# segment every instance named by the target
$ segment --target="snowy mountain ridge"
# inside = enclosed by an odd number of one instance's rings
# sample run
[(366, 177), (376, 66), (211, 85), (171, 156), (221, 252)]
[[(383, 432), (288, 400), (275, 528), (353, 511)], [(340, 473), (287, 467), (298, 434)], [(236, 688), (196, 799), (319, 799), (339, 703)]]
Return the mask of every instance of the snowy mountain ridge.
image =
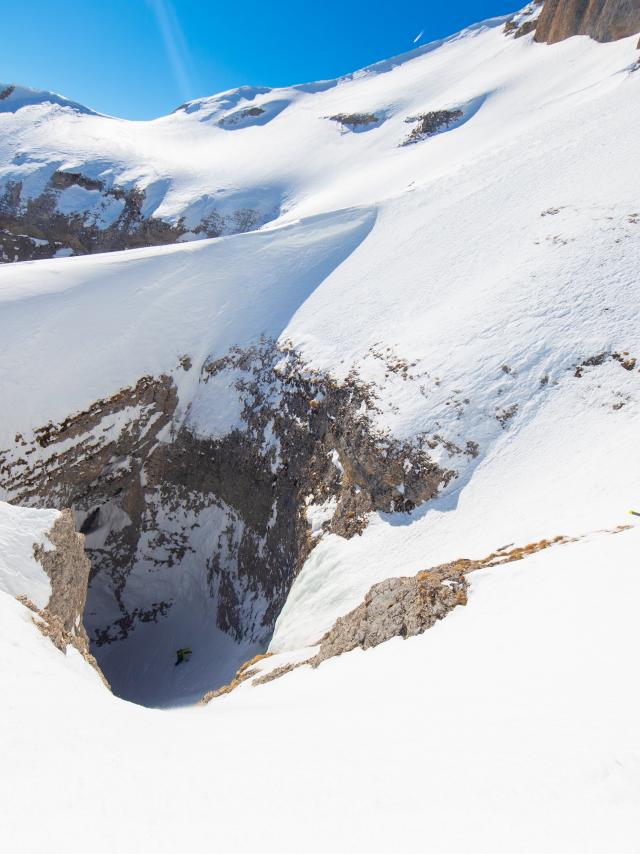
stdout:
[[(188, 103), (168, 116), (147, 122), (132, 122), (99, 115), (59, 96), (4, 86), (0, 106), (0, 257), (5, 261), (90, 253), (216, 237), (334, 209), (334, 187), (348, 186), (354, 181), (353, 158), (381, 172), (404, 172), (411, 159), (419, 159), (410, 146), (401, 153), (394, 150), (408, 139), (419, 117), (430, 111), (459, 110), (465, 123), (485, 104), (476, 124), (479, 137), (483, 132), (482, 114), (489, 119), (492, 105), (509, 93), (517, 98), (517, 81), (506, 82), (493, 58), (502, 49), (533, 63), (534, 53), (508, 32), (487, 52), (466, 50), (469, 43), (489, 31), (498, 32), (505, 19), (491, 19), (454, 36), (335, 80), (277, 90), (264, 87), (245, 87)], [(371, 192), (352, 186), (340, 203), (347, 208), (405, 188), (390, 174), (389, 181)], [(540, 10), (534, 4), (513, 18), (512, 24), (533, 21)], [(379, 79), (390, 74), (395, 82), (390, 91)], [(425, 65), (424, 60), (436, 50), (439, 60)], [(355, 118), (355, 125), (334, 120), (342, 116)], [(253, 156), (259, 139), (260, 157)], [(502, 129), (509, 136), (511, 122)], [(331, 200), (321, 201), (327, 191)]]

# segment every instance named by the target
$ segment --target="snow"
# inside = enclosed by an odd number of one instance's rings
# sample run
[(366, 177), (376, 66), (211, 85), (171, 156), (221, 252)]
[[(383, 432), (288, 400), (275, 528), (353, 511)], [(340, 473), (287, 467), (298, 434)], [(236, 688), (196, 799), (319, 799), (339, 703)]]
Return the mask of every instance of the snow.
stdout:
[[(3, 683), (0, 742), (6, 774), (0, 776), (4, 840), (23, 854), (73, 842), (101, 854), (125, 846), (146, 852), (209, 851), (212, 839), (238, 850), (300, 851), (301, 839), (309, 852), (347, 849), (424, 851), (425, 844), (442, 853), (466, 851), (472, 838), (474, 852), (636, 852), (640, 772), (639, 701), (634, 656), (640, 639), (636, 614), (640, 580), (637, 569), (638, 529), (544, 551), (522, 562), (473, 575), (470, 602), (422, 636), (327, 661), (317, 670), (302, 668), (258, 689), (248, 684), (203, 708), (155, 712), (110, 697), (73, 649), (65, 657), (41, 637), (20, 605), (0, 594), (0, 671)], [(267, 658), (265, 671), (279, 663)], [(37, 809), (38, 821), (25, 822)]]
[[(420, 185), (445, 172), (451, 174), (468, 163), (471, 148), (475, 159), (484, 151), (493, 153), (504, 143), (564, 111), (565, 99), (590, 101), (599, 89), (631, 83), (627, 70), (634, 58), (632, 38), (610, 45), (594, 45), (585, 37), (550, 46), (532, 44), (530, 36), (515, 40), (503, 37), (502, 17), (335, 81), (271, 90), (265, 87), (245, 87), (190, 103), (170, 115), (148, 122), (130, 122), (53, 105), (41, 92), (35, 105), (0, 114), (0, 180), (0, 185), (9, 180), (25, 180), (24, 196), (36, 192), (26, 186), (33, 172), (38, 174), (38, 193), (55, 169), (76, 171), (126, 189), (147, 190), (146, 212), (175, 221), (184, 215), (188, 226), (216, 209), (229, 216), (236, 209), (251, 208), (278, 221), (289, 221), (312, 214), (373, 203), (402, 191), (415, 179)], [(406, 117), (486, 97), (483, 109), (466, 128), (453, 130), (442, 140), (404, 150), (395, 148), (407, 134)], [(325, 117), (356, 111), (385, 115), (384, 124), (366, 133), (340, 135), (339, 127)], [(255, 107), (266, 111), (256, 117), (245, 113)], [(13, 104), (15, 93), (2, 104)], [(242, 119), (227, 125), (229, 117)]]
[(79, 113), (97, 115), (87, 108), (58, 94), (50, 92), (17, 85), (8, 84), (0, 82), (0, 93), (4, 93), (10, 90), (9, 94), (0, 99), (0, 113), (9, 112), (16, 112), (25, 108), (44, 105), (57, 111), (60, 107)]
[(323, 535), (323, 524), (331, 520), (337, 508), (337, 500), (334, 496), (321, 503), (316, 503), (312, 501), (313, 496), (309, 496), (307, 505), (305, 509), (305, 514), (308, 522), (311, 528), (311, 536), (315, 539)]
[[(18, 425), (37, 425), (60, 420), (148, 374), (171, 373), (184, 353), (190, 354), (195, 367), (188, 373), (180, 368), (175, 378), (185, 389), (184, 401), (189, 402), (189, 386), (197, 382), (204, 359), (222, 356), (233, 346), (246, 346), (264, 335), (278, 338), (301, 303), (357, 245), (370, 229), (375, 214), (361, 210), (322, 215), (278, 229), (183, 245), (4, 266), (0, 270), (0, 387), (6, 390), (7, 411), (0, 425), (0, 448), (11, 445)], [(48, 376), (47, 394), (40, 394), (42, 376)], [(210, 393), (214, 396), (219, 387), (213, 382)], [(203, 385), (201, 391), (206, 397), (210, 386)], [(197, 425), (199, 408), (193, 408)]]
[(60, 514), (57, 510), (39, 510), (13, 506), (0, 501), (0, 591), (11, 596), (24, 595), (41, 609), (46, 607), (52, 592), (50, 580), (40, 563), (34, 558), (34, 546), (44, 547), (46, 551), (53, 547), (47, 536)]
[[(3, 834), (21, 853), (74, 842), (95, 852), (116, 850), (205, 851), (216, 841), (231, 850), (503, 851), (636, 852), (640, 781), (639, 691), (636, 678), (639, 531), (628, 510), (638, 507), (640, 364), (627, 371), (611, 354), (640, 355), (637, 303), (640, 241), (638, 156), (640, 74), (631, 72), (638, 36), (602, 46), (582, 37), (549, 46), (504, 37), (499, 19), (337, 80), (276, 90), (249, 87), (194, 102), (155, 122), (133, 123), (79, 112), (43, 99), (0, 116), (0, 181), (23, 177), (32, 194), (55, 168), (77, 169), (111, 183), (149, 188), (148, 207), (158, 216), (199, 218), (221, 203), (272, 210), (272, 223), (245, 234), (101, 256), (64, 258), (0, 267), (0, 451), (50, 420), (56, 422), (148, 374), (170, 373), (178, 387), (180, 415), (198, 435), (219, 437), (240, 426), (240, 400), (229, 374), (199, 383), (202, 364), (269, 335), (296, 346), (309, 366), (343, 379), (353, 370), (376, 388), (375, 426), (398, 440), (428, 437), (434, 460), (457, 474), (440, 497), (406, 514), (372, 514), (364, 533), (349, 540), (319, 531), (334, 507), (310, 499), (306, 513), (317, 542), (291, 590), (260, 671), (304, 659), (335, 619), (356, 606), (373, 583), (462, 557), (481, 558), (508, 542), (523, 545), (562, 534), (578, 540), (471, 576), (469, 602), (422, 636), (301, 668), (257, 689), (248, 682), (207, 707), (153, 711), (113, 698), (73, 649), (65, 657), (40, 635), (13, 596), (23, 591), (41, 605), (51, 592), (32, 554), (57, 514), (0, 505), (0, 675), (5, 702), (0, 709), (0, 751), (11, 774), (0, 775)], [(210, 633), (205, 560), (225, 519), (226, 508), (212, 505), (188, 523), (199, 523), (196, 556), (165, 592), (176, 599), (162, 643), (148, 622), (135, 631), (130, 669), (115, 669), (120, 694), (153, 703), (158, 681), (176, 680), (162, 704), (196, 699), (207, 688), (211, 659), (224, 654), (227, 679), (249, 651)], [(410, 115), (465, 106), (465, 122), (418, 144), (401, 148)], [(385, 120), (365, 134), (343, 134), (328, 115), (371, 111)], [(151, 567), (140, 564), (131, 583), (154, 602)], [(195, 634), (193, 668), (173, 666), (171, 650), (191, 643)], [(127, 519), (105, 508), (105, 525), (127, 525)], [(603, 353), (603, 364), (577, 367)]]

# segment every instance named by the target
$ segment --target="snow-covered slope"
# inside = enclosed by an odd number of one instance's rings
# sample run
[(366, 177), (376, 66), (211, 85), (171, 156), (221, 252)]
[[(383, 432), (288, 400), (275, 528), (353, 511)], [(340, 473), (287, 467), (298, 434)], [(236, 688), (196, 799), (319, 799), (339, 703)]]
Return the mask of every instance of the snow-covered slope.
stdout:
[[(422, 636), (301, 669), (259, 689), (248, 681), (205, 709), (146, 711), (107, 695), (81, 660), (47, 649), (17, 602), (1, 595), (4, 675), (12, 701), (3, 730), (12, 765), (31, 752), (24, 731), (49, 762), (32, 796), (46, 815), (46, 832), (62, 839), (71, 815), (48, 775), (63, 769), (78, 839), (91, 832), (93, 848), (111, 850), (122, 834), (140, 850), (205, 850), (216, 837), (242, 850), (257, 842), (284, 850), (343, 848), (465, 850), (633, 851), (640, 763), (634, 662), (637, 531), (618, 530), (637, 501), (640, 341), (637, 312), (640, 241), (636, 37), (603, 46), (579, 37), (552, 46), (506, 37), (498, 20), (340, 80), (283, 90), (242, 90), (195, 102), (156, 122), (131, 124), (58, 106), (32, 105), (8, 114), (3, 174), (40, 193), (52, 169), (144, 190), (157, 217), (207, 216), (225, 200), (262, 210), (268, 226), (199, 243), (3, 266), (0, 270), (0, 486), (6, 499), (37, 506), (73, 506), (95, 565), (85, 620), (117, 694), (151, 705), (184, 704), (231, 677), (241, 658), (270, 646), (262, 671), (297, 661), (380, 580), (561, 535), (578, 538), (515, 563), (470, 574), (469, 602)], [(51, 739), (41, 731), (33, 697), (49, 696)], [(3, 792), (16, 835), (30, 807)], [(94, 797), (79, 766), (103, 781), (107, 796)], [(174, 667), (175, 648), (193, 646), (192, 662)], [(117, 788), (118, 822), (107, 822)], [(38, 830), (21, 850), (39, 850)], [(40, 152), (17, 164), (17, 149)]]
[(40, 510), (13, 506), (0, 501), (0, 591), (14, 597), (21, 595), (30, 599), (38, 608), (43, 609), (48, 605), (52, 592), (50, 579), (34, 556), (34, 546), (38, 547), (51, 548), (47, 535), (61, 514), (55, 510)]
[(73, 649), (66, 659), (35, 631), (23, 607), (0, 594), (0, 671), (3, 688), (0, 736), (4, 773), (0, 775), (3, 839), (10, 851), (30, 854), (72, 843), (95, 851), (206, 852), (215, 844), (229, 849), (283, 852), (400, 849), (416, 854), (428, 845), (437, 852), (496, 851), (633, 854), (637, 850), (640, 749), (635, 651), (638, 646), (638, 530), (543, 552), (522, 563), (473, 576), (470, 604), (420, 637), (394, 641), (364, 653), (358, 651), (325, 663), (316, 672), (305, 668), (262, 688), (244, 687), (202, 709), (155, 712), (112, 699)]
[[(0, 104), (0, 195), (5, 259), (49, 257), (56, 252), (92, 252), (246, 231), (266, 222), (281, 222), (342, 207), (367, 204), (458, 168), (468, 163), (470, 145), (476, 158), (503, 145), (560, 112), (564, 95), (578, 100), (622, 69), (619, 45), (595, 54), (588, 38), (562, 44), (552, 53), (530, 43), (531, 36), (515, 40), (504, 36), (499, 19), (338, 80), (274, 90), (263, 87), (245, 87), (186, 104), (171, 115), (147, 122), (130, 122), (96, 114), (58, 96), (0, 85), (0, 92), (11, 92)], [(409, 121), (432, 110), (461, 110), (462, 116), (441, 139), (431, 140), (428, 153), (413, 146), (398, 148), (415, 126)], [(376, 119), (356, 126), (331, 119), (340, 116)], [(631, 41), (624, 52), (627, 66), (632, 63)], [(29, 245), (21, 237), (35, 238)]]

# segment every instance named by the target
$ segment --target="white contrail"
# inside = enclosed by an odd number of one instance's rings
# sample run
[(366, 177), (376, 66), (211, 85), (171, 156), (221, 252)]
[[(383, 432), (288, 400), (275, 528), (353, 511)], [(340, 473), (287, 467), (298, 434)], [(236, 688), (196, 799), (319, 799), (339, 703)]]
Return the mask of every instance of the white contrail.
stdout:
[(414, 38), (413, 42), (414, 44), (418, 42), (423, 36), (424, 34), (424, 30), (423, 30)]
[(191, 63), (188, 48), (173, 7), (170, 0), (148, 0), (156, 16), (169, 61), (171, 65), (182, 94), (185, 100), (192, 98), (194, 93), (194, 87), (189, 71)]

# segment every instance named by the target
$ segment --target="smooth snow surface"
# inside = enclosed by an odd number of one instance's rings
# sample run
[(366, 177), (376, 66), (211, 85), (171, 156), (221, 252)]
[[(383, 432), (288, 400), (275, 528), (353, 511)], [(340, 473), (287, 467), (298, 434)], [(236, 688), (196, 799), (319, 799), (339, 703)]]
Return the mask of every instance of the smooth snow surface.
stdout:
[(639, 530), (542, 551), (523, 562), (472, 575), (471, 602), (422, 636), (327, 661), (316, 672), (304, 667), (264, 687), (245, 686), (203, 708), (155, 713), (110, 697), (74, 649), (65, 658), (31, 626), (28, 611), (0, 594), (0, 671), (3, 687), (0, 793), (3, 835), (10, 851), (28, 854), (74, 845), (101, 854), (115, 851), (205, 852), (216, 846), (235, 851), (312, 852), (341, 851), (479, 852), (636, 854), (637, 850), (640, 780), (639, 696), (635, 662), (640, 635), (637, 619)]
[[(31, 626), (29, 613), (13, 600), (16, 573), (36, 579), (31, 547), (45, 529), (42, 520), (0, 509), (0, 579), (0, 754), (10, 773), (0, 775), (1, 832), (13, 853), (69, 846), (99, 851), (357, 851), (636, 854), (640, 845), (640, 692), (636, 676), (639, 639), (638, 528), (611, 534), (640, 503), (638, 272), (640, 268), (640, 72), (634, 71), (637, 37), (601, 45), (581, 37), (550, 46), (505, 37), (497, 21), (341, 79), (276, 91), (246, 88), (194, 102), (156, 122), (128, 123), (59, 106), (32, 105), (0, 116), (0, 179), (22, 177), (29, 192), (39, 193), (53, 166), (145, 187), (151, 211), (166, 217), (202, 215), (219, 196), (272, 211), (272, 222), (261, 230), (213, 241), (0, 267), (0, 449), (11, 446), (16, 431), (59, 420), (147, 374), (171, 373), (178, 386), (180, 413), (201, 436), (222, 436), (239, 423), (237, 396), (216, 382), (197, 386), (203, 361), (270, 335), (294, 344), (309, 365), (343, 379), (353, 368), (377, 389), (376, 427), (400, 439), (431, 436), (434, 461), (458, 473), (440, 497), (408, 514), (375, 514), (363, 534), (347, 541), (321, 530), (333, 508), (308, 502), (309, 529), (317, 541), (280, 615), (264, 669), (303, 658), (335, 619), (358, 604), (372, 583), (460, 557), (480, 558), (507, 544), (523, 545), (562, 534), (585, 538), (470, 577), (470, 601), (422, 636), (305, 667), (258, 689), (247, 683), (204, 709), (149, 711), (113, 698), (73, 649), (64, 657)], [(414, 126), (404, 120), (429, 111), (465, 107), (465, 122), (418, 144), (399, 147)], [(152, 681), (172, 664), (146, 627), (132, 649)], [(385, 120), (366, 132), (352, 133), (327, 116), (372, 112)], [(184, 696), (197, 695), (184, 664)], [(177, 366), (186, 352), (194, 363), (189, 373)], [(182, 579), (197, 590), (197, 572)]]
[(60, 514), (57, 510), (38, 510), (13, 506), (0, 501), (0, 591), (13, 596), (24, 595), (40, 609), (46, 608), (52, 592), (50, 579), (34, 555), (34, 546), (44, 547), (45, 551), (53, 547), (47, 536)]

